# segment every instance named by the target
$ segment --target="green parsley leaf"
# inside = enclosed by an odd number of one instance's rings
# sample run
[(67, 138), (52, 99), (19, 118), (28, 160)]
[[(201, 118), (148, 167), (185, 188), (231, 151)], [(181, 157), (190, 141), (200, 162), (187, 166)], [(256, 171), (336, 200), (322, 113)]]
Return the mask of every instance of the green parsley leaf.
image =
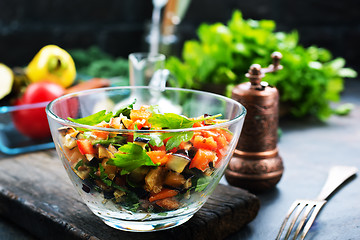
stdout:
[(76, 170), (78, 170), (79, 167), (84, 165), (84, 164), (83, 160), (80, 160), (76, 165), (74, 168)]
[[(152, 126), (160, 127), (164, 129), (174, 129), (191, 128), (196, 122), (200, 122), (205, 120), (214, 119), (221, 116), (221, 113), (213, 116), (209, 116), (204, 118), (200, 118), (192, 120), (180, 115), (172, 113), (166, 113), (164, 114), (154, 114), (150, 117), (148, 121), (152, 124)], [(170, 137), (166, 144), (166, 150), (169, 150), (180, 145), (181, 142), (185, 142), (190, 141), (194, 133), (191, 131), (187, 132), (166, 133), (159, 137), (163, 140)]]
[(129, 105), (122, 108), (117, 111), (114, 115), (114, 117), (116, 117), (120, 116), (121, 113), (122, 115), (127, 117), (130, 118), (130, 114), (132, 109), (133, 109), (134, 104), (136, 103), (136, 99), (134, 99), (134, 101), (130, 104)]
[(107, 186), (111, 187), (112, 183), (112, 179), (111, 181), (108, 177), (108, 174), (105, 173), (105, 170), (101, 163), (99, 165), (100, 174), (100, 178)]
[(130, 172), (139, 167), (144, 165), (147, 166), (158, 166), (152, 162), (150, 158), (143, 149), (142, 147), (136, 144), (129, 142), (128, 143), (119, 148), (119, 151), (125, 153), (115, 153), (115, 158), (112, 158), (108, 160), (107, 164), (112, 165), (114, 165), (122, 169), (121, 174), (122, 175), (130, 173)]
[(111, 118), (119, 116), (121, 114), (123, 114), (125, 116), (130, 117), (130, 113), (133, 108), (134, 103), (135, 105), (136, 100), (136, 98), (132, 103), (125, 107), (119, 110), (114, 114), (112, 112), (108, 112), (105, 110), (103, 110), (83, 118), (80, 118), (76, 119), (68, 117), (68, 121), (69, 120), (73, 122), (85, 125), (90, 125), (92, 126), (97, 124), (103, 121), (108, 122)]
[(106, 146), (107, 146), (111, 144), (115, 146), (119, 146), (124, 144), (125, 142), (126, 144), (126, 137), (122, 136), (117, 136), (107, 139), (103, 139), (93, 140), (92, 143), (93, 145), (100, 144)]
[(100, 178), (107, 186), (112, 187), (113, 187), (124, 192), (128, 193), (130, 192), (126, 189), (122, 187), (121, 187), (113, 182), (113, 181), (108, 178), (108, 174), (105, 173), (105, 170), (101, 163), (99, 163), (100, 177)]
[(193, 123), (201, 122), (207, 120), (216, 118), (221, 116), (221, 114), (218, 114), (213, 116), (209, 116), (204, 118), (200, 118), (191, 120), (189, 118), (173, 113), (166, 113), (162, 114), (154, 114), (150, 117), (148, 121), (154, 126), (156, 127), (160, 127), (164, 129), (173, 129), (186, 128), (190, 128), (195, 124)]
[(126, 195), (126, 197), (124, 203), (122, 205), (124, 208), (132, 212), (136, 212), (140, 206), (139, 198), (137, 196), (134, 192), (129, 191)]
[(164, 129), (175, 129), (191, 127), (191, 123), (193, 123), (189, 119), (180, 115), (173, 113), (166, 113), (164, 114), (153, 114), (148, 120), (148, 122), (152, 124), (152, 126), (160, 127)]
[(211, 180), (211, 177), (205, 176), (203, 177), (202, 177), (198, 179), (197, 179), (195, 188), (195, 192), (199, 192), (204, 190), (209, 184)]
[(186, 132), (168, 133), (164, 134), (162, 137), (165, 139), (169, 137), (170, 137), (166, 144), (166, 149), (167, 151), (177, 147), (182, 143), (180, 142), (185, 142), (190, 141), (194, 134), (194, 132), (192, 131), (188, 131)]
[[(142, 138), (149, 139), (149, 143), (150, 145), (159, 147), (163, 145), (163, 140), (166, 138), (163, 138), (163, 136), (157, 133), (145, 134), (134, 133), (134, 139), (136, 139), (138, 137)], [(135, 129), (137, 129), (136, 127)]]
[(173, 113), (165, 113), (163, 114), (153, 114), (148, 120), (148, 122), (152, 124), (152, 126), (160, 127), (163, 129), (175, 129), (190, 128), (192, 127), (194, 123), (203, 121), (205, 120), (214, 119), (221, 116), (221, 114), (218, 114), (213, 116), (209, 116), (204, 118), (200, 118), (191, 120), (189, 118)]
[(92, 126), (104, 121), (108, 122), (113, 116), (112, 112), (106, 113), (106, 110), (103, 110), (98, 112), (83, 118), (74, 119), (69, 117), (68, 116), (68, 120), (69, 120), (76, 123), (86, 125), (90, 125)]

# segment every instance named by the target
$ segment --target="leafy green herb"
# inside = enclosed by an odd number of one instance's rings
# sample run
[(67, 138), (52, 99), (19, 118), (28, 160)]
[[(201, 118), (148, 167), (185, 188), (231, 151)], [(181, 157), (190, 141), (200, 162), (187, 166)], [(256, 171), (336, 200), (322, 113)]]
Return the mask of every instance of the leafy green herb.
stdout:
[[(139, 138), (137, 137), (142, 138), (149, 139), (149, 144), (153, 145), (151, 146), (155, 146), (159, 147), (163, 145), (163, 139), (158, 133), (142, 134), (138, 133), (134, 133), (134, 139)], [(136, 123), (134, 129), (134, 130), (138, 130)]]
[(199, 178), (196, 182), (195, 191), (198, 192), (203, 191), (209, 184), (211, 180), (211, 177), (206, 176)]
[(190, 128), (192, 127), (194, 123), (203, 121), (205, 120), (214, 119), (221, 116), (221, 114), (213, 115), (215, 116), (210, 116), (203, 118), (194, 119), (192, 120), (186, 117), (173, 113), (165, 113), (163, 114), (153, 114), (148, 120), (148, 122), (152, 124), (152, 126), (160, 127), (163, 129), (173, 129)]
[(190, 40), (185, 42), (182, 54), (182, 59), (171, 57), (167, 60), (166, 66), (176, 78), (178, 87), (210, 90), (208, 86), (227, 87), (221, 93), (230, 96), (232, 88), (238, 84), (249, 80), (244, 76), (251, 64), (257, 63), (265, 67), (271, 63), (270, 54), (275, 51), (281, 52), (283, 56), (281, 63), (283, 70), (267, 75), (263, 80), (279, 89), (281, 108), (289, 115), (297, 117), (314, 116), (321, 120), (326, 120), (332, 113), (340, 113), (331, 109), (330, 102), (339, 100), (343, 85), (343, 78), (354, 78), (358, 74), (353, 70), (345, 67), (345, 60), (341, 58), (332, 59), (332, 55), (328, 50), (314, 46), (306, 48), (300, 45), (298, 33), (294, 31), (289, 33), (281, 32), (275, 32), (276, 22), (269, 20), (244, 20), (240, 11), (235, 11), (231, 19), (226, 25), (221, 23), (209, 24), (202, 24), (198, 30), (198, 40)]
[(169, 139), (166, 144), (166, 149), (167, 151), (179, 146), (182, 143), (180, 142), (185, 142), (190, 141), (194, 134), (194, 132), (192, 131), (188, 131), (186, 132), (167, 133), (162, 135), (164, 136), (162, 136), (164, 139), (169, 138)]
[(111, 144), (115, 146), (120, 146), (126, 143), (126, 137), (118, 135), (104, 140), (104, 139), (93, 140), (92, 143), (93, 145), (100, 144), (106, 146), (107, 146)]
[(114, 115), (114, 117), (120, 116), (121, 113), (122, 115), (127, 117), (130, 118), (130, 114), (132, 109), (133, 109), (134, 104), (136, 103), (136, 99), (134, 99), (134, 101), (130, 104), (127, 106), (123, 107), (123, 108), (118, 110)]
[(119, 110), (114, 114), (112, 112), (108, 112), (105, 110), (103, 110), (93, 114), (86, 117), (76, 119), (68, 117), (68, 121), (69, 120), (76, 123), (86, 125), (90, 125), (92, 126), (97, 124), (103, 121), (108, 122), (109, 122), (111, 118), (119, 116), (121, 113), (125, 116), (130, 117), (130, 113), (136, 101), (136, 98), (132, 103), (125, 107)]
[(80, 160), (76, 165), (74, 168), (76, 170), (78, 170), (79, 167), (84, 165), (84, 164), (83, 160)]
[(117, 189), (127, 193), (130, 192), (127, 189), (123, 188), (116, 184), (111, 180), (108, 178), (108, 174), (105, 173), (105, 170), (101, 163), (99, 165), (100, 174), (100, 178), (107, 186), (116, 188)]
[(86, 125), (90, 125), (92, 126), (104, 121), (108, 122), (113, 116), (112, 112), (106, 113), (106, 110), (103, 110), (98, 112), (83, 118), (74, 119), (69, 117), (68, 119), (73, 122), (80, 124)]
[(129, 67), (127, 59), (121, 57), (115, 58), (103, 51), (97, 46), (92, 46), (87, 49), (70, 49), (68, 50), (73, 59), (75, 63), (78, 75), (85, 77), (97, 77), (101, 78), (120, 77), (124, 79), (121, 81), (125, 83), (121, 85), (129, 85), (128, 73), (129, 73), (128, 69)]
[(124, 153), (115, 153), (115, 158), (112, 158), (108, 160), (107, 164), (112, 165), (114, 165), (122, 169), (121, 174), (122, 175), (130, 173), (132, 171), (137, 168), (141, 166), (158, 166), (152, 162), (150, 158), (143, 149), (142, 147), (136, 144), (129, 142), (128, 143), (119, 148), (119, 151)]
[(97, 168), (92, 166), (88, 166), (90, 169), (89, 176), (93, 179), (98, 179), (99, 178), (95, 173), (97, 170)]
[(108, 174), (106, 174), (104, 168), (100, 162), (99, 166), (100, 174), (100, 178), (107, 186), (111, 187), (112, 183), (112, 179), (111, 181), (108, 177)]
[(126, 195), (125, 201), (124, 202), (122, 206), (126, 209), (133, 212), (136, 212), (140, 206), (139, 198), (137, 196), (134, 192), (129, 191)]
[[(171, 113), (166, 113), (164, 114), (154, 114), (149, 118), (148, 122), (152, 124), (152, 126), (160, 127), (163, 129), (174, 129), (191, 128), (196, 122), (200, 122), (205, 120), (214, 119), (221, 116), (221, 114), (213, 115), (215, 116), (210, 116), (203, 118), (194, 119), (192, 120), (183, 116), (177, 114)], [(169, 150), (180, 145), (182, 141), (186, 142), (190, 140), (195, 132), (189, 131), (186, 132), (166, 133), (161, 136), (162, 140), (169, 138), (166, 144), (166, 150)]]

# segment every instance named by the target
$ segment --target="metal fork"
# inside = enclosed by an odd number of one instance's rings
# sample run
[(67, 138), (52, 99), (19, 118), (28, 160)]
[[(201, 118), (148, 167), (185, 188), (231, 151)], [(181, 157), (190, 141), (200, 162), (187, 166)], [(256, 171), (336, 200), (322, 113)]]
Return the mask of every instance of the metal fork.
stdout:
[[(291, 206), (281, 226), (277, 236), (275, 240), (279, 240), (291, 215), (295, 212), (295, 213), (289, 226), (284, 239), (289, 239), (289, 238), (293, 232), (293, 239), (296, 239), (301, 231), (300, 239), (304, 239), (314, 221), (316, 217), (323, 205), (327, 202), (326, 199), (343, 183), (352, 176), (357, 173), (358, 169), (356, 167), (342, 166), (335, 166), (330, 169), (328, 177), (320, 193), (315, 200), (295, 200)], [(295, 232), (292, 231), (300, 215), (302, 216), (300, 219)]]

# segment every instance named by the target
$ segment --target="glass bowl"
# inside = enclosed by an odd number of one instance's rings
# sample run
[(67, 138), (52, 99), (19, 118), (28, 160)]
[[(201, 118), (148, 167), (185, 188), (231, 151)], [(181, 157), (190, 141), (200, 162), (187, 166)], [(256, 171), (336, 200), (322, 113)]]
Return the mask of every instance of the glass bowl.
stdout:
[(186, 222), (200, 209), (218, 184), (226, 168), (238, 141), (246, 113), (246, 109), (236, 101), (219, 95), (205, 92), (175, 88), (155, 89), (147, 87), (111, 87), (84, 91), (63, 96), (51, 102), (46, 109), (53, 139), (58, 154), (73, 184), (87, 206), (109, 226), (126, 231), (153, 231), (171, 228)]

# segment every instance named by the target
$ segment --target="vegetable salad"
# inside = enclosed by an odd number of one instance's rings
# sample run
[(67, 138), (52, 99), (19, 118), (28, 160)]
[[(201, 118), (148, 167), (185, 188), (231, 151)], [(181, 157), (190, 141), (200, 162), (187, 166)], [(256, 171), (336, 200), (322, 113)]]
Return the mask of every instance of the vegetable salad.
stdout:
[[(72, 169), (82, 181), (82, 190), (87, 193), (97, 191), (103, 194), (105, 200), (114, 202), (119, 208), (131, 211), (148, 213), (175, 210), (186, 206), (186, 200), (196, 193), (201, 193), (209, 183), (214, 171), (221, 166), (222, 161), (226, 154), (228, 146), (233, 136), (231, 132), (225, 128), (198, 129), (196, 128), (228, 121), (219, 119), (221, 114), (210, 116), (205, 114), (196, 118), (188, 118), (184, 116), (172, 113), (161, 114), (156, 106), (143, 106), (138, 109), (133, 108), (133, 103), (114, 113), (103, 110), (87, 117), (78, 119), (69, 118), (70, 121), (81, 124), (112, 129), (119, 129), (142, 130), (119, 132), (87, 129), (83, 128), (65, 127), (59, 128), (61, 148)], [(156, 130), (175, 129), (183, 129), (192, 127), (194, 131), (164, 131), (156, 132)]]

